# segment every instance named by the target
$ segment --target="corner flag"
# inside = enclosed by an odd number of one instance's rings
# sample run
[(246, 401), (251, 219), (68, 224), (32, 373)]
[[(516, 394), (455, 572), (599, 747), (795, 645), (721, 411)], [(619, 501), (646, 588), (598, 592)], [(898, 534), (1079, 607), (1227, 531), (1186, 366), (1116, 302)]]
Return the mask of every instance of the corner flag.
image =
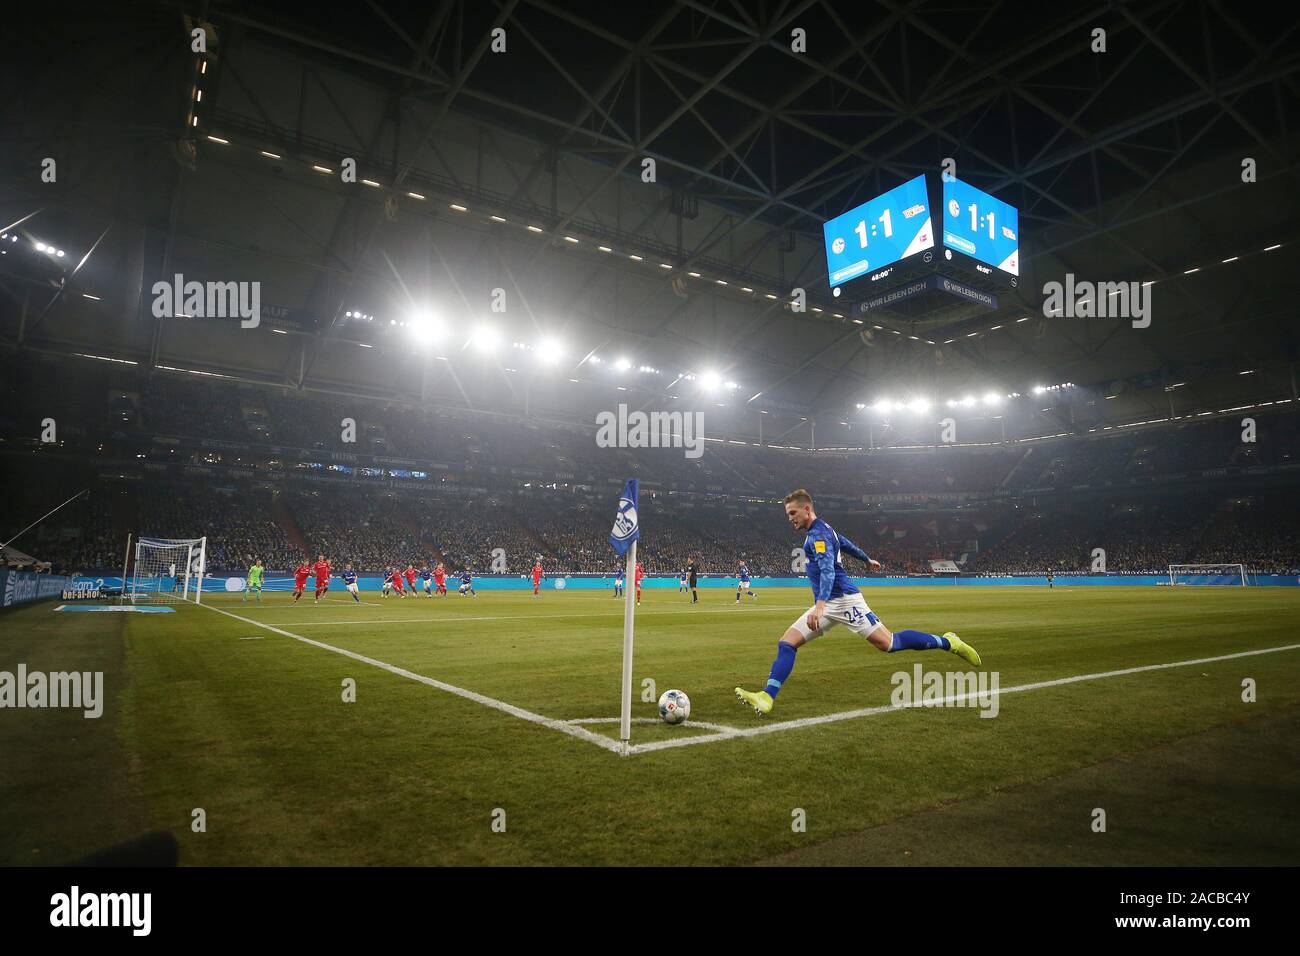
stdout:
[(636, 579), (636, 556), (639, 537), (638, 496), (639, 485), (637, 478), (627, 480), (620, 498), (613, 528), (609, 536), (610, 543), (620, 555), (626, 555), (626, 582), (631, 586), (624, 589), (625, 602), (624, 645), (622, 680), (620, 732), (625, 756), (630, 750), (634, 608), (634, 596), (637, 592), (639, 583)]
[(638, 479), (632, 478), (627, 481), (621, 495), (613, 528), (609, 536), (609, 540), (614, 549), (621, 555), (625, 555), (632, 543), (639, 539), (638, 498), (639, 485)]

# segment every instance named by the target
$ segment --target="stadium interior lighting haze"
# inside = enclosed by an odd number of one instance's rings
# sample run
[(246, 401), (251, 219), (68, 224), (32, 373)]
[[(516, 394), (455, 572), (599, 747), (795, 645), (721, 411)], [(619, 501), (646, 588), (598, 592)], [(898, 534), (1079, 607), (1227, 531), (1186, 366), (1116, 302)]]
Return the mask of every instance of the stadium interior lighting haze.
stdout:
[(536, 350), (538, 355), (539, 360), (546, 364), (551, 365), (555, 364), (562, 358), (563, 350), (558, 341), (551, 339), (543, 339), (538, 345)]
[(472, 339), (475, 349), (483, 355), (494, 351), (498, 343), (497, 331), (490, 326), (484, 325), (478, 327), (475, 331)]
[(436, 331), (438, 323), (435, 314), (430, 309), (421, 309), (413, 313), (409, 318), (407, 323), (413, 335), (422, 338), (430, 335)]

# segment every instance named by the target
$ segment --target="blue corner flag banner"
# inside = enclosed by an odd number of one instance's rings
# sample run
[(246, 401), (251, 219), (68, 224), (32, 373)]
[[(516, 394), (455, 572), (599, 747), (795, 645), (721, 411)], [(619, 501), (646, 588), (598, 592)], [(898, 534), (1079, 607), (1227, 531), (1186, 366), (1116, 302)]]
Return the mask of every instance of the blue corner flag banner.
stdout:
[(625, 555), (632, 542), (639, 538), (638, 500), (639, 480), (634, 478), (627, 481), (620, 497), (617, 514), (609, 540), (614, 549), (621, 555)]

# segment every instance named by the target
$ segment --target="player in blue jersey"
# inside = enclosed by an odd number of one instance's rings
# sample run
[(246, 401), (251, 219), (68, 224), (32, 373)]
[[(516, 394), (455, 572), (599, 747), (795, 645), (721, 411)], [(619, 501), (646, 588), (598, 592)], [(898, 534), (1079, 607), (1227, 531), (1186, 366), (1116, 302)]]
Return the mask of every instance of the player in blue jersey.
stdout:
[(751, 576), (746, 564), (742, 561), (739, 566), (738, 575), (738, 582), (736, 594), (736, 604), (740, 604), (742, 592), (746, 592), (751, 598), (757, 600), (757, 596), (751, 586)]
[(477, 596), (472, 584), (472, 574), (467, 567), (460, 575), (461, 584), (458, 590), (462, 595)]
[(358, 580), (358, 576), (351, 563), (348, 563), (341, 575), (345, 585), (346, 589), (352, 596), (357, 603), (360, 603)]
[(623, 596), (625, 585), (624, 576), (625, 574), (623, 564), (616, 562), (614, 570), (614, 596), (617, 598)]
[(686, 568), (682, 568), (679, 575), (679, 594), (685, 593), (689, 589), (688, 582), (688, 572)]
[(910, 629), (893, 634), (870, 609), (842, 566), (841, 553), (846, 552), (877, 569), (881, 565), (815, 514), (811, 497), (806, 490), (799, 489), (786, 496), (784, 502), (787, 518), (795, 529), (805, 533), (804, 552), (807, 559), (806, 569), (815, 598), (815, 605), (790, 625), (778, 643), (778, 653), (765, 688), (756, 692), (735, 688), (737, 699), (763, 716), (772, 710), (774, 699), (791, 673), (798, 648), (839, 623), (864, 637), (878, 649), (886, 652), (941, 649), (955, 654), (975, 667), (982, 666), (979, 654), (951, 631), (940, 636)]
[(422, 582), (422, 588), (426, 596), (432, 597), (433, 579), (433, 571), (427, 567), (422, 569), (417, 573)]
[(381, 598), (386, 598), (390, 596), (392, 589), (392, 569), (385, 569), (383, 573), (383, 577), (381, 593)]

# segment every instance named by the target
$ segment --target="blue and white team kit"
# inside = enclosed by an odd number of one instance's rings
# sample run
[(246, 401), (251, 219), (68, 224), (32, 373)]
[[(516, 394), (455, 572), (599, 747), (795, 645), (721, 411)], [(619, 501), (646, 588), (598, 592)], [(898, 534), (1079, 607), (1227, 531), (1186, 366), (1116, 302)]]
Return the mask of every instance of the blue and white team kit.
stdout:
[(845, 570), (841, 558), (841, 550), (864, 561), (870, 560), (867, 554), (851, 541), (836, 532), (822, 518), (816, 518), (808, 530), (804, 544), (804, 552), (807, 559), (806, 571), (816, 600), (826, 600), (826, 606), (815, 631), (807, 626), (807, 616), (816, 606), (811, 607), (790, 625), (808, 642), (839, 623), (865, 638), (884, 624), (871, 609)]

